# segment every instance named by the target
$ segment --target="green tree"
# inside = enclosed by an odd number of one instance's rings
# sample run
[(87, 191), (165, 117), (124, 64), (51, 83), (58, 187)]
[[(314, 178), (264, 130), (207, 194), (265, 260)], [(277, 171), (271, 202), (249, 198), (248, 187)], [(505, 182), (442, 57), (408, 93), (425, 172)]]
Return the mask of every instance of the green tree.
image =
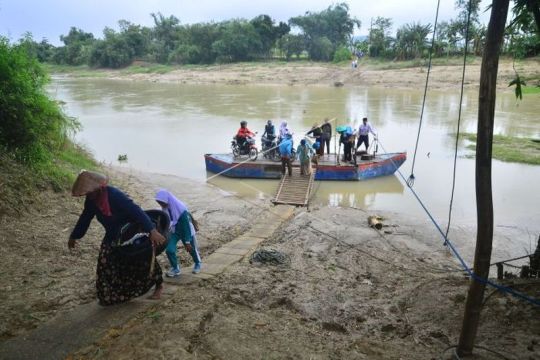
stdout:
[(93, 34), (85, 32), (82, 30), (75, 27), (72, 27), (67, 35), (61, 35), (60, 38), (64, 45), (63, 47), (57, 49), (57, 50), (53, 56), (54, 61), (61, 64), (76, 65), (81, 65), (87, 63), (92, 46), (95, 41)]
[(252, 24), (244, 20), (232, 20), (220, 24), (220, 29), (221, 35), (219, 39), (212, 44), (212, 50), (216, 53), (217, 57), (216, 60), (220, 62), (232, 62), (249, 60), (255, 57), (255, 55), (261, 53), (262, 45), (260, 38)]
[(286, 58), (288, 62), (294, 54), (298, 59), (305, 50), (305, 38), (303, 35), (299, 35), (287, 34), (280, 38), (278, 42), (278, 46)]
[(128, 21), (124, 20), (120, 20), (118, 23), (120, 30), (120, 34), (127, 44), (133, 54), (134, 57), (142, 57), (146, 55), (148, 51), (149, 46), (151, 39), (151, 31), (149, 28), (134, 24)]
[(279, 25), (275, 26), (273, 21), (270, 16), (266, 15), (259, 15), (250, 21), (251, 25), (253, 26), (259, 37), (261, 44), (261, 56), (268, 57), (272, 48), (275, 46), (277, 40), (288, 33), (290, 31), (290, 27), (286, 24), (282, 22), (279, 23)]
[(180, 20), (174, 16), (165, 17), (160, 13), (152, 13), (151, 15), (154, 21), (154, 27), (152, 30), (152, 41), (150, 46), (153, 59), (160, 63), (165, 63), (169, 60), (169, 55), (173, 52), (179, 40), (180, 28)]
[[(323, 58), (332, 59), (333, 54), (337, 47), (348, 44), (355, 28), (360, 27), (361, 22), (355, 18), (351, 17), (349, 13), (349, 6), (345, 3), (340, 3), (331, 6), (324, 10), (316, 13), (308, 12), (304, 15), (291, 18), (288, 23), (292, 26), (295, 26), (301, 29), (306, 38), (306, 46), (311, 59), (320, 60), (321, 54)], [(331, 46), (331, 51), (329, 55), (320, 53), (322, 49), (326, 51), (328, 41)]]
[(54, 46), (47, 41), (47, 39), (43, 39), (39, 43), (34, 40), (32, 34), (27, 31), (19, 41), (19, 45), (24, 48), (25, 48), (29, 55), (37, 58), (39, 62), (45, 62), (50, 60), (54, 54)]
[(377, 17), (373, 23), (370, 29), (369, 34), (369, 55), (372, 57), (383, 57), (387, 56), (390, 52), (390, 47), (393, 40), (390, 36), (390, 31), (392, 27), (392, 20), (389, 18)]
[(113, 29), (105, 28), (104, 33), (104, 39), (96, 41), (89, 56), (89, 65), (100, 67), (117, 68), (129, 65), (132, 61), (135, 54), (134, 50), (130, 45), (126, 37), (121, 34), (116, 33)]
[(348, 47), (342, 46), (335, 51), (333, 59), (333, 62), (337, 63), (351, 60), (352, 56), (352, 54)]
[(330, 61), (334, 54), (334, 46), (330, 40), (326, 37), (321, 37), (313, 40), (311, 44), (310, 51), (310, 59), (317, 61)]
[(65, 116), (57, 103), (48, 98), (45, 88), (48, 79), (36, 58), (30, 55), (24, 45), (11, 46), (5, 38), (0, 38), (0, 120), (0, 146), (9, 152), (14, 154), (18, 160), (31, 165), (38, 165), (52, 160), (52, 154), (63, 146), (68, 137), (69, 131), (75, 129), (76, 121)]
[(428, 34), (431, 32), (431, 25), (423, 25), (419, 23), (413, 23), (411, 24), (405, 24), (397, 30), (395, 45), (395, 54), (398, 60), (404, 60), (421, 57), (428, 44), (427, 39)]

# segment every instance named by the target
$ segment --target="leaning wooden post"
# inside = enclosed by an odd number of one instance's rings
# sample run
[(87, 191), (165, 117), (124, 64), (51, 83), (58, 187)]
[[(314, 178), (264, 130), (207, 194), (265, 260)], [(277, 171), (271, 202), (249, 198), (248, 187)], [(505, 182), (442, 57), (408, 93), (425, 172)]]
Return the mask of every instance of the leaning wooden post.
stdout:
[[(504, 36), (505, 26), (509, 5), (509, 0), (493, 0), (490, 19), (486, 36), (486, 42), (482, 62), (480, 80), (476, 156), (476, 190), (477, 212), (477, 236), (474, 263), (474, 272), (479, 278), (488, 279), (492, 249), (493, 221), (492, 183), (491, 178), (492, 148), (496, 93), (496, 84), (500, 51)], [(472, 354), (473, 349), (479, 323), (485, 288), (485, 283), (472, 279), (468, 292), (463, 321), (457, 352), (461, 356)]]

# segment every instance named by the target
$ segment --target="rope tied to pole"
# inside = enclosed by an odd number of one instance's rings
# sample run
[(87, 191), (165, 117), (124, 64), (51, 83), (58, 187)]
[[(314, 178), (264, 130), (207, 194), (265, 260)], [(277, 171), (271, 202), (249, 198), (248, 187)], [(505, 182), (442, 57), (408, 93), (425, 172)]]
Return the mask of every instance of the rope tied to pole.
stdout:
[[(435, 219), (420, 197), (412, 187), (408, 188), (440, 234), (444, 241), (451, 251), (451, 252), (459, 262), (466, 273), (474, 280), (483, 283), (492, 287), (499, 291), (507, 293), (519, 299), (526, 301), (533, 305), (540, 307), (540, 299), (535, 299), (506, 286), (498, 284), (486, 278), (484, 278), (474, 273), (473, 269), (467, 265), (465, 261), (452, 242), (448, 238), (437, 221)], [(399, 169), (399, 167), (391, 157), (389, 159), (404, 182), (407, 182), (407, 180)], [(387, 152), (384, 146), (379, 139), (379, 143), (384, 152)]]

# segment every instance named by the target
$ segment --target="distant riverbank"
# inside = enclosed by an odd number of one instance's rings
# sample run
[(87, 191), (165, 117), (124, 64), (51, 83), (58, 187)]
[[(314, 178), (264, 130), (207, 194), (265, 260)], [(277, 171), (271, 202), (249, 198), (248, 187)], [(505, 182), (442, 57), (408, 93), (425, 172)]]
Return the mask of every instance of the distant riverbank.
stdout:
[[(50, 73), (60, 73), (75, 77), (98, 77), (127, 80), (195, 84), (267, 85), (284, 85), (353, 86), (357, 85), (393, 88), (420, 88), (425, 85), (427, 66), (427, 61), (423, 60), (398, 62), (388, 61), (363, 60), (355, 70), (348, 63), (334, 64), (302, 61), (284, 62), (258, 62), (217, 65), (196, 65), (174, 66), (137, 62), (126, 68), (117, 70), (103, 69), (92, 69), (85, 66), (79, 67), (48, 65)], [(461, 80), (462, 59), (452, 58), (448, 59), (434, 59), (429, 86), (434, 89), (449, 89), (459, 87)], [(515, 62), (515, 67), (521, 78), (526, 80), (528, 86), (525, 91), (536, 92), (540, 79), (540, 58), (534, 58)], [(498, 85), (500, 90), (513, 91), (507, 85), (516, 76), (511, 59), (500, 59)], [(474, 58), (469, 61), (466, 69), (465, 86), (470, 89), (478, 88), (481, 62), (481, 58)]]

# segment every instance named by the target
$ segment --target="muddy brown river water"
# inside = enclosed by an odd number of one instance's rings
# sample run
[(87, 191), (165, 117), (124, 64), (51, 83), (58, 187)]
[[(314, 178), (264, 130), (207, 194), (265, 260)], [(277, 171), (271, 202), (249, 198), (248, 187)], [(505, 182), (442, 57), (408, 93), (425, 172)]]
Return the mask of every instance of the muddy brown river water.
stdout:
[[(273, 119), (277, 127), (282, 119), (287, 119), (297, 141), (315, 123), (326, 117), (337, 119), (336, 124), (357, 123), (366, 115), (378, 132), (380, 141), (389, 152), (407, 151), (409, 158), (401, 169), (406, 177), (410, 173), (422, 99), (421, 89), (400, 90), (356, 87), (334, 88), (330, 87), (207, 85), (192, 85), (100, 79), (71, 78), (57, 76), (50, 87), (52, 96), (66, 102), (65, 108), (70, 115), (77, 117), (84, 127), (75, 137), (92, 152), (97, 160), (118, 165), (118, 155), (127, 154), (128, 162), (120, 165), (150, 172), (165, 173), (205, 181), (209, 175), (205, 170), (203, 153), (229, 152), (230, 141), (242, 120), (248, 120), (250, 130), (262, 132), (267, 119)], [(441, 225), (446, 223), (452, 176), (453, 149), (458, 115), (459, 95), (457, 87), (455, 91), (431, 91), (428, 95), (415, 172), (415, 188)], [(523, 238), (509, 240), (517, 252), (530, 248), (540, 232), (540, 166), (509, 163), (493, 160), (493, 176), (496, 231), (512, 228), (522, 229)], [(423, 216), (423, 212), (398, 175), (361, 182), (318, 182), (312, 203), (316, 206), (345, 206)], [(515, 136), (540, 137), (540, 95), (527, 95), (519, 105), (511, 92), (498, 95), (495, 133)], [(457, 180), (453, 218), (456, 226), (475, 226), (474, 162), (463, 141), (459, 149)], [(246, 198), (271, 198), (277, 186), (277, 181), (255, 180), (237, 180), (220, 177), (210, 181), (227, 193), (233, 193)], [(477, 93), (469, 90), (464, 97), (462, 131), (476, 131)]]

